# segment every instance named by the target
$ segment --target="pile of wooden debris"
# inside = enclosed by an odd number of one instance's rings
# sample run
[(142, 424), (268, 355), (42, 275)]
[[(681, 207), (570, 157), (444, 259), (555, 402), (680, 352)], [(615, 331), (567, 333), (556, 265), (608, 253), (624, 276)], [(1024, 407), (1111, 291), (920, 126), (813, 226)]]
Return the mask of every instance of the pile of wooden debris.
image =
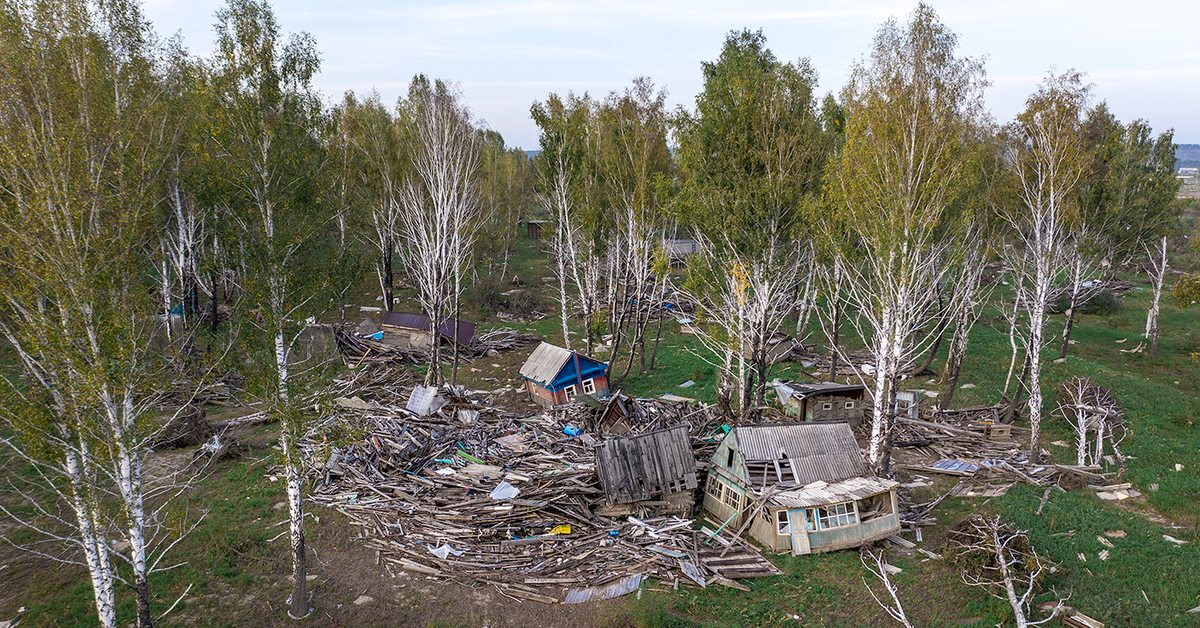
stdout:
[[(376, 561), (395, 576), (395, 569), (464, 584), (490, 584), (510, 597), (543, 602), (580, 602), (622, 595), (639, 587), (643, 579), (652, 577), (671, 586), (720, 584), (743, 588), (732, 579), (773, 575), (781, 572), (744, 542), (693, 530), (692, 520), (678, 517), (605, 517), (594, 512), (606, 500), (596, 472), (595, 436), (583, 430), (599, 424), (594, 407), (579, 403), (532, 416), (518, 416), (498, 410), (479, 397), (459, 391), (437, 390), (438, 402), (417, 404), (410, 385), (386, 386), (387, 376), (356, 375), (339, 386), (339, 422), (361, 435), (351, 445), (335, 448), (319, 438), (306, 442), (317, 484), (312, 500), (343, 512), (362, 528), (366, 546), (376, 551)], [(685, 424), (699, 455), (706, 461), (718, 439), (709, 428), (709, 414), (693, 404), (623, 399), (624, 407), (655, 420), (634, 422), (636, 432)]]

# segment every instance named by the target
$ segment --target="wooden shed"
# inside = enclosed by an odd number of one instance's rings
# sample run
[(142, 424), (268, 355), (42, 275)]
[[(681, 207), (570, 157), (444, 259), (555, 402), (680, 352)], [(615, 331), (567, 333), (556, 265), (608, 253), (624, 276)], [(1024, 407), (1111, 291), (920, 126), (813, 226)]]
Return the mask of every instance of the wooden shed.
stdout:
[(856, 428), (861, 423), (864, 415), (864, 406), (865, 386), (833, 383), (807, 384), (789, 382), (776, 385), (775, 389), (781, 404), (788, 415), (798, 417), (805, 421), (822, 422), (845, 422)]
[(608, 439), (595, 445), (596, 468), (608, 504), (645, 504), (653, 510), (685, 514), (690, 513), (694, 492), (698, 485), (695, 460), (687, 425), (680, 426), (630, 437)]
[[(424, 349), (432, 348), (432, 320), (424, 314), (395, 312), (395, 311), (383, 313), (380, 326), (383, 332), (383, 342), (395, 346)], [(443, 321), (439, 329), (441, 337), (458, 342), (465, 347), (474, 336), (476, 323), (451, 318)]]
[(750, 516), (749, 533), (773, 551), (803, 554), (855, 547), (895, 534), (900, 529), (895, 488), (899, 483), (876, 477), (864, 460), (848, 423), (800, 423), (784, 425), (743, 426), (732, 428), (714, 454), (707, 479), (703, 507), (728, 527), (740, 527)]
[(607, 374), (608, 364), (569, 350), (542, 342), (533, 352), (520, 369), (520, 374), (525, 381), (525, 387), (531, 401), (548, 408), (568, 402), (576, 394), (589, 395), (598, 399), (607, 399), (609, 395)]
[(541, 220), (528, 220), (526, 223), (527, 230), (526, 234), (528, 238), (538, 239), (542, 239), (543, 235), (543, 226), (547, 224), (549, 221)]

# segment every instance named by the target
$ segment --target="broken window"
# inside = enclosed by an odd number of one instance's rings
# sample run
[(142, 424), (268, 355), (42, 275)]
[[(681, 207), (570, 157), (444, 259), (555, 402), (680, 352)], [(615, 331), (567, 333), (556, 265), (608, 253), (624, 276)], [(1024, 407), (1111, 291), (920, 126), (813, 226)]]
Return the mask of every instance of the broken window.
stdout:
[(583, 381), (582, 386), (583, 393), (590, 395), (596, 393), (595, 378)]
[(735, 510), (735, 511), (740, 509), (741, 496), (733, 487), (723, 484), (724, 488), (724, 497), (723, 502), (729, 507)]
[(768, 464), (765, 462), (746, 462), (745, 464), (747, 481), (753, 486), (763, 486), (767, 483), (768, 479), (774, 480), (774, 470), (772, 466), (768, 475)]
[(891, 493), (885, 492), (857, 501), (859, 516), (860, 521), (867, 521), (887, 515), (892, 514), (892, 506)]
[(778, 482), (786, 484), (788, 483), (795, 484), (799, 483), (798, 479), (795, 474), (793, 468), (793, 464), (782, 449), (779, 453), (779, 459), (773, 463), (778, 477)]
[(733, 452), (732, 448), (727, 449), (726, 461), (725, 466), (728, 468), (732, 468), (733, 464)]
[(788, 511), (783, 509), (776, 511), (776, 521), (777, 533), (780, 535), (791, 535), (791, 530)]
[(564, 389), (565, 394), (569, 397), (577, 394), (576, 386), (572, 384), (568, 386)]
[(842, 527), (854, 524), (858, 522), (853, 502), (846, 502), (817, 508), (820, 522), (820, 526), (821, 530)]

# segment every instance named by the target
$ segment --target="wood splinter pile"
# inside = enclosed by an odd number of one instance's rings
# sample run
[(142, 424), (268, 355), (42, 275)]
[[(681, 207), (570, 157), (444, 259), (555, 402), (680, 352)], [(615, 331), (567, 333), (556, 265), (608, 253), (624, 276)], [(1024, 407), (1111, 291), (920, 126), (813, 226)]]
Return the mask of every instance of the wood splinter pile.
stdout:
[[(608, 519), (591, 510), (606, 501), (595, 470), (594, 438), (587, 433), (575, 437), (566, 434), (568, 424), (583, 425), (594, 410), (582, 404), (527, 417), (504, 413), (480, 400), (449, 394), (449, 403), (429, 416), (418, 416), (398, 405), (399, 396), (382, 390), (374, 393), (343, 383), (342, 392), (356, 392), (354, 400), (339, 398), (343, 423), (362, 435), (352, 445), (331, 450), (326, 442), (311, 440), (304, 445), (315, 464), (317, 485), (311, 500), (338, 509), (362, 529), (363, 545), (376, 551), (376, 560), (395, 577), (396, 569), (464, 584), (493, 585), (510, 597), (543, 602), (578, 602), (616, 596), (636, 589), (644, 578), (656, 578), (669, 586), (721, 584), (742, 587), (730, 579), (781, 573), (748, 544), (719, 537), (711, 539), (692, 529), (692, 520), (674, 517)], [(706, 414), (681, 409), (657, 412), (666, 424), (673, 417), (690, 417), (694, 444), (704, 452), (712, 447)], [(370, 376), (358, 375), (355, 380), (374, 381)]]

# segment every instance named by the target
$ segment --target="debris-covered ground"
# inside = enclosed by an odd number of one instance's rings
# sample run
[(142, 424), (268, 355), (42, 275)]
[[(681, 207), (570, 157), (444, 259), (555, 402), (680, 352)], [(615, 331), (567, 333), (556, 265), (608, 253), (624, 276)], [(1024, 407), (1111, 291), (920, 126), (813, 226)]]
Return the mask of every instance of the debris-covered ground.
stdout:
[[(314, 462), (314, 501), (342, 512), (359, 526), (380, 570), (471, 586), (489, 586), (512, 598), (546, 603), (591, 601), (636, 591), (645, 578), (655, 578), (673, 588), (719, 584), (741, 588), (736, 579), (782, 573), (753, 546), (727, 530), (713, 535), (721, 522), (704, 527), (706, 513), (697, 508), (690, 518), (666, 516), (643, 504), (622, 509), (607, 502), (596, 472), (596, 442), (615, 433), (626, 436), (682, 425), (688, 430), (697, 467), (704, 469), (727, 428), (713, 408), (697, 402), (617, 398), (618, 413), (606, 413), (607, 404), (574, 403), (537, 413), (519, 414), (491, 404), (488, 392), (446, 387), (439, 390), (417, 386), (409, 370), (380, 366), (355, 371), (337, 382), (336, 413), (327, 423), (333, 431), (307, 443)], [(1091, 485), (1113, 494), (1129, 488), (1097, 467), (1030, 463), (1010, 425), (997, 423), (998, 408), (980, 407), (900, 419), (894, 463), (907, 477), (907, 488), (928, 486), (931, 473), (960, 477), (956, 486), (930, 501), (915, 504), (902, 493), (901, 521), (910, 529), (937, 524), (931, 512), (945, 497), (995, 497), (1020, 481), (1049, 491)]]

